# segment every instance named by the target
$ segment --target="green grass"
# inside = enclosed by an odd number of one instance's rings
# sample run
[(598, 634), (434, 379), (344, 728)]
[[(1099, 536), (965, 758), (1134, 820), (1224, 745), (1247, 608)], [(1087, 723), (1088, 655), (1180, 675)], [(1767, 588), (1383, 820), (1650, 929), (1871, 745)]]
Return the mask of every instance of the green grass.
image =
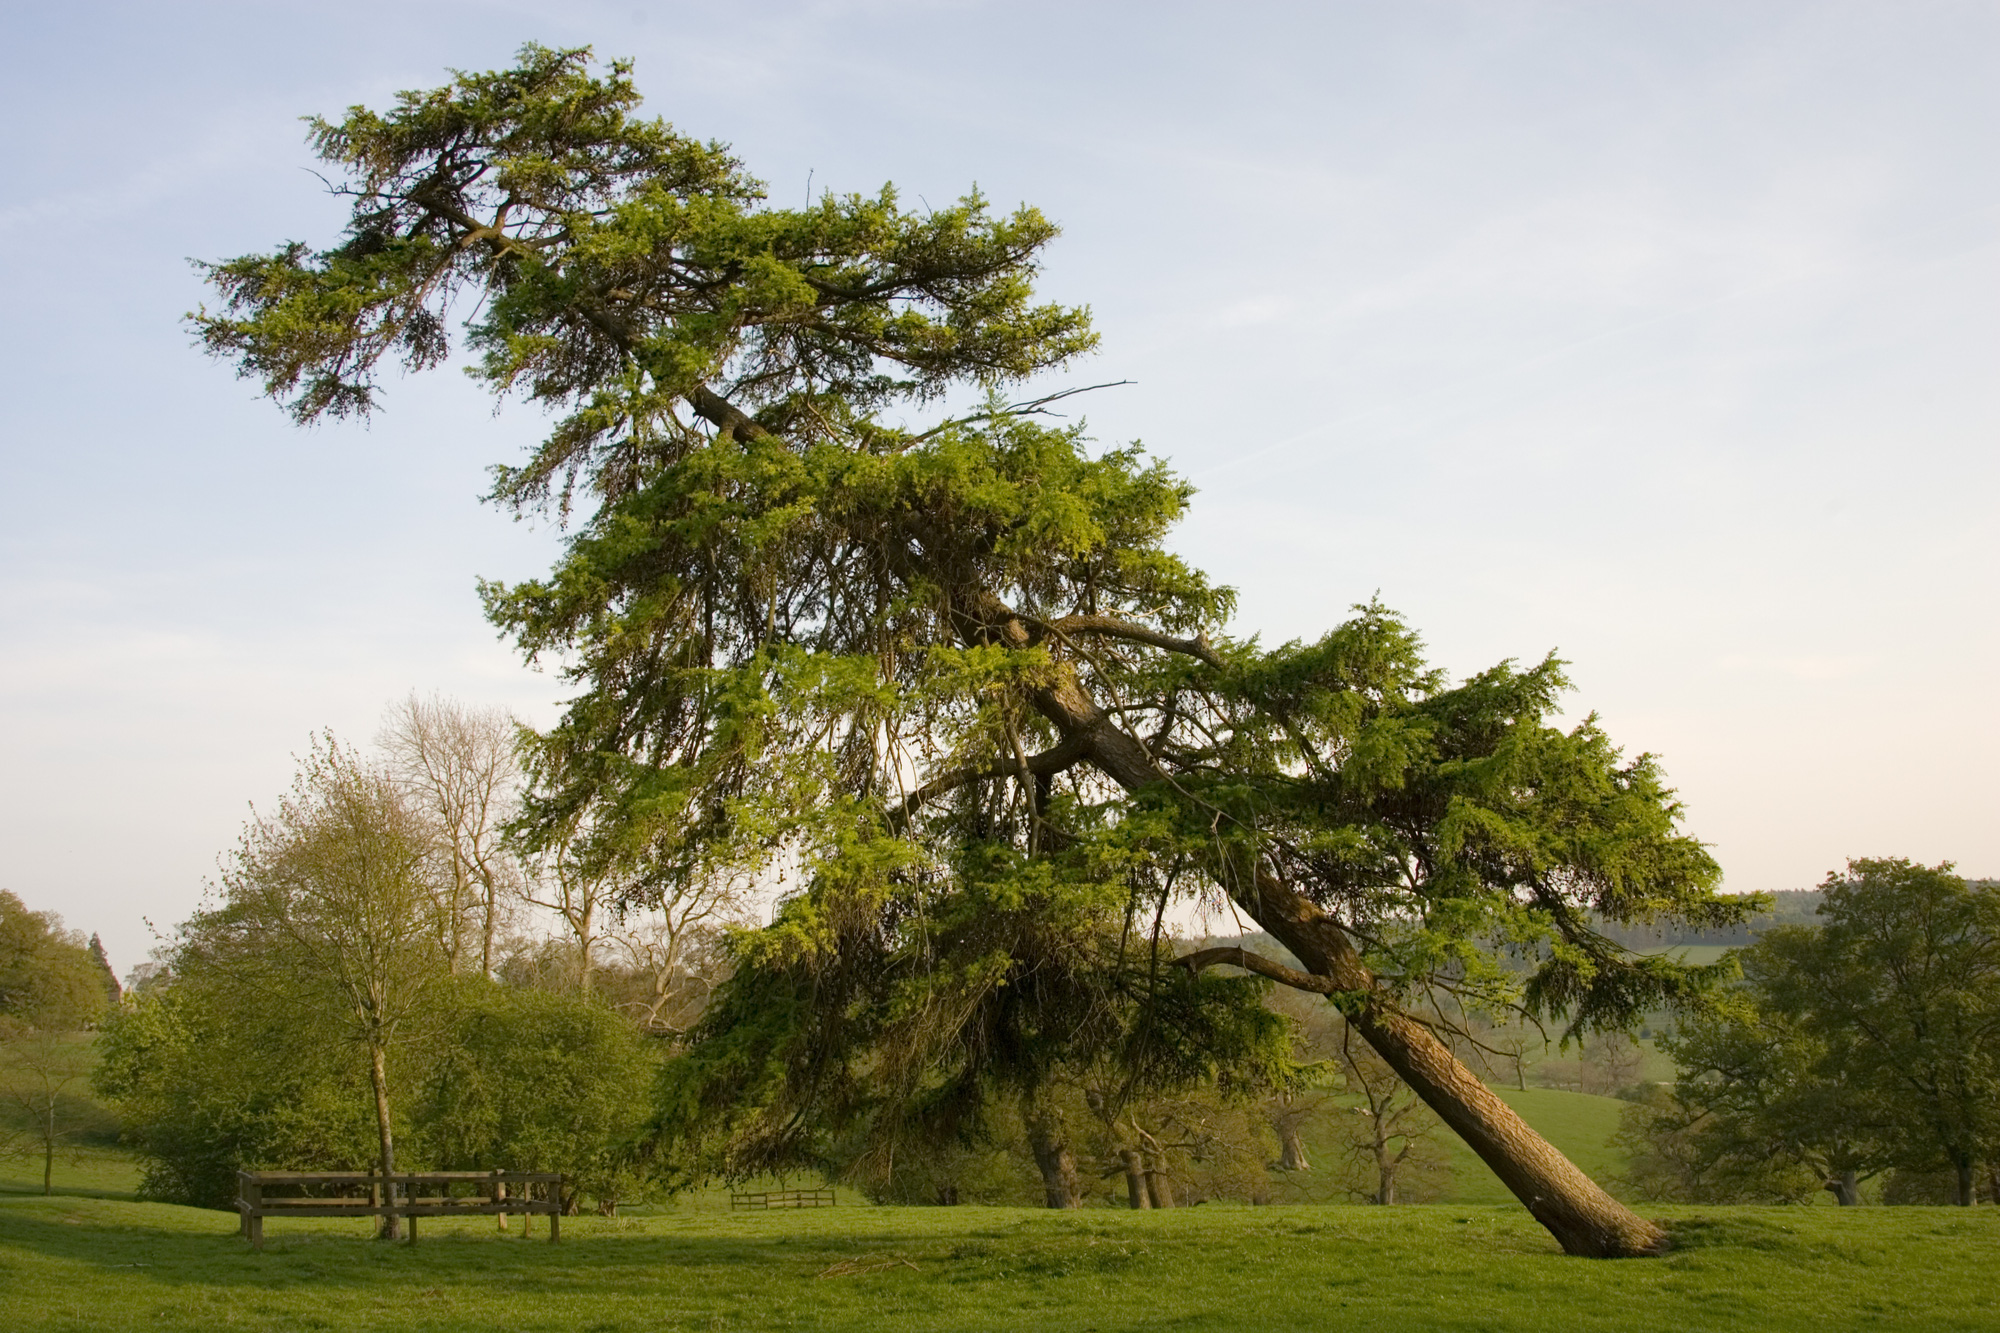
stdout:
[[(130, 1153), (113, 1148), (87, 1147), (59, 1150), (54, 1167), (52, 1185), (56, 1193), (130, 1200), (135, 1198), (140, 1176), (139, 1165)], [(36, 1152), (25, 1158), (0, 1160), (0, 1196), (18, 1194), (41, 1194), (42, 1157)]]
[(487, 1223), (426, 1224), (420, 1245), (400, 1248), (364, 1240), (360, 1223), (297, 1220), (273, 1224), (265, 1253), (252, 1254), (225, 1214), (102, 1199), (0, 1199), (0, 1301), (12, 1330), (247, 1329), (407, 1330), (554, 1328), (581, 1330), (1048, 1330), (1334, 1328), (1344, 1330), (1777, 1330), (1834, 1327), (1990, 1329), (2000, 1322), (1991, 1279), (2000, 1245), (2000, 1209), (1667, 1209), (1679, 1247), (1664, 1260), (1614, 1263), (1565, 1259), (1518, 1207), (1205, 1207), (1161, 1212), (844, 1208), (788, 1215), (666, 1211), (646, 1218), (568, 1220), (563, 1245), (496, 1237)]
[[(1556, 1148), (1601, 1185), (1626, 1169), (1626, 1156), (1608, 1144), (1619, 1125), (1620, 1114), (1627, 1103), (1614, 1098), (1548, 1089), (1494, 1088), (1495, 1092)], [(1470, 1204), (1497, 1204), (1511, 1202), (1513, 1196), (1484, 1163), (1453, 1134), (1447, 1134), (1452, 1174), (1451, 1201)]]

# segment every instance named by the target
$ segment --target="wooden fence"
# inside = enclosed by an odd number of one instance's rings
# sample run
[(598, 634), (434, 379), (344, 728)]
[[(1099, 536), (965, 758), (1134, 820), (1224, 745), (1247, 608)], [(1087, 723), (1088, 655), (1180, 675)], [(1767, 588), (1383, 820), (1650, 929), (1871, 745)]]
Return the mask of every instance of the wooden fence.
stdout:
[(749, 1193), (731, 1193), (731, 1209), (771, 1209), (828, 1207), (836, 1204), (835, 1191), (830, 1188), (805, 1190), (784, 1190)]
[[(551, 1243), (560, 1240), (561, 1174), (495, 1171), (410, 1173), (391, 1176), (365, 1172), (239, 1172), (238, 1208), (242, 1216), (242, 1233), (260, 1250), (265, 1217), (398, 1217), (408, 1220), (408, 1240), (415, 1243), (418, 1218), (515, 1214), (548, 1216)], [(278, 1190), (302, 1192), (274, 1194)]]

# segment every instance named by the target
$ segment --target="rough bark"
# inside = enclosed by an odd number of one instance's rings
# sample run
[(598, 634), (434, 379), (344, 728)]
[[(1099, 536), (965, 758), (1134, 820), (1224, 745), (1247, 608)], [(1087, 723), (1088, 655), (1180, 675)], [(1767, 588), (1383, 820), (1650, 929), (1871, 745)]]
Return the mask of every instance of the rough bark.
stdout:
[(1397, 1202), (1396, 1185), (1397, 1161), (1387, 1153), (1385, 1145), (1378, 1143), (1375, 1152), (1378, 1175), (1378, 1188), (1374, 1200), (1377, 1205), (1390, 1206)]
[(1177, 1201), (1172, 1188), (1170, 1174), (1163, 1160), (1156, 1155), (1148, 1158), (1145, 1170), (1145, 1180), (1152, 1207), (1160, 1209), (1177, 1207)]
[[(383, 1198), (386, 1206), (393, 1208), (397, 1200), (393, 1178), (396, 1169), (390, 1107), (386, 1075), (386, 1049), (379, 1041), (370, 1046), (370, 1080), (375, 1104), (379, 1141), (380, 1164), (383, 1175)], [(397, 1241), (401, 1234), (400, 1219), (392, 1212), (383, 1218), (380, 1235), (386, 1240)]]
[(1147, 1187), (1139, 1151), (1132, 1149), (1123, 1149), (1119, 1155), (1123, 1165), (1128, 1191), (1128, 1202), (1131, 1209), (1136, 1210), (1151, 1209), (1151, 1197)]
[(1281, 1148), (1279, 1167), (1285, 1171), (1311, 1171), (1309, 1159), (1301, 1136), (1300, 1125), (1295, 1117), (1280, 1118), (1276, 1126)]
[[(1348, 996), (1349, 1020), (1389, 1066), (1477, 1153), (1569, 1254), (1588, 1257), (1649, 1257), (1665, 1251), (1666, 1233), (1617, 1202), (1531, 1128), (1420, 1023), (1400, 1011), (1381, 990), (1341, 927), (1305, 897), (1262, 868), (1217, 866), (1216, 875), (1240, 907), (1335, 992)], [(1128, 792), (1148, 786), (1164, 777), (1149, 751), (1095, 704), (1071, 670), (1060, 670), (1032, 695), (1036, 709), (1068, 739), (1082, 743), (1089, 762)], [(961, 597), (955, 608), (961, 634), (970, 641), (1028, 647), (1036, 641), (1030, 627), (998, 598), (980, 590)]]
[(1046, 1206), (1054, 1210), (1081, 1207), (1081, 1195), (1076, 1162), (1059, 1116), (1043, 1104), (1028, 1099), (1023, 1106), (1025, 1128), (1030, 1147), (1044, 1183)]
[(1841, 1207), (1854, 1206), (1859, 1203), (1857, 1171), (1848, 1170), (1831, 1177), (1825, 1183), (1823, 1188), (1832, 1193)]

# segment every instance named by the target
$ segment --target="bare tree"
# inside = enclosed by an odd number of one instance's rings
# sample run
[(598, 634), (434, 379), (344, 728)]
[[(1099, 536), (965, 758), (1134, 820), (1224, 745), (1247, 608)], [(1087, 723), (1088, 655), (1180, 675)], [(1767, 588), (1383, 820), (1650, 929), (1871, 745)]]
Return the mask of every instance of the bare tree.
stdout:
[(51, 1194), (54, 1162), (84, 1125), (82, 1113), (88, 1106), (81, 1094), (90, 1070), (89, 1048), (76, 1034), (31, 1028), (0, 1045), (0, 1085), (25, 1124), (25, 1131), (0, 1139), (0, 1156), (42, 1157), (43, 1195)]
[(528, 869), (522, 880), (521, 897), (525, 903), (554, 912), (564, 924), (575, 949), (568, 979), (580, 993), (592, 992), (603, 930), (613, 904), (617, 885), (613, 874), (588, 867), (574, 854), (575, 840), (569, 839), (557, 845)]
[(1434, 1168), (1441, 1122), (1395, 1071), (1344, 1023), (1339, 1055), (1346, 1076), (1348, 1090), (1363, 1099), (1353, 1110), (1365, 1121), (1353, 1141), (1353, 1152), (1372, 1168), (1373, 1190), (1362, 1190), (1369, 1202), (1385, 1205), (1398, 1203), (1398, 1187), (1407, 1168)]
[(627, 986), (618, 1003), (642, 1029), (664, 1037), (678, 1038), (686, 1033), (706, 1007), (712, 991), (727, 977), (729, 964), (724, 942), (729, 928), (754, 924), (748, 908), (753, 888), (748, 883), (718, 878), (701, 887), (686, 889), (628, 909), (606, 936), (626, 972)]
[(453, 972), (463, 970), (469, 952), (467, 934), (477, 931), (480, 971), (491, 976), (496, 962), (496, 940), (505, 920), (507, 903), (521, 885), (520, 871), (503, 838), (503, 826), (515, 811), (521, 775), (515, 752), (517, 721), (503, 709), (474, 707), (437, 694), (425, 699), (414, 693), (390, 707), (378, 739), (393, 775), (436, 825), (438, 840), (448, 853), (449, 878), (444, 887), (446, 909), (440, 914), (443, 942)]

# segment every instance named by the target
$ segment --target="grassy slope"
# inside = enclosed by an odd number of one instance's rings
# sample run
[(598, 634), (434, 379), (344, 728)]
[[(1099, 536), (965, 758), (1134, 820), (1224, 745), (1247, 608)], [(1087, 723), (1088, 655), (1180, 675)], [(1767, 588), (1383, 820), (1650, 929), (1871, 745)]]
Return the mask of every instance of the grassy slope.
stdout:
[[(1612, 1098), (1550, 1089), (1499, 1087), (1495, 1089), (1526, 1121), (1595, 1180), (1606, 1183), (1625, 1168), (1625, 1156), (1609, 1145), (1626, 1102)], [(1306, 1137), (1309, 1158), (1317, 1165), (1314, 1172), (1284, 1179), (1282, 1202), (1348, 1203), (1335, 1178), (1341, 1173), (1342, 1151), (1333, 1124), (1324, 1120), (1308, 1126)], [(1452, 1178), (1442, 1198), (1448, 1202), (1475, 1204), (1511, 1203), (1512, 1196), (1481, 1160), (1453, 1134), (1445, 1130), (1443, 1140)]]
[[(1609, 1145), (1626, 1103), (1613, 1098), (1547, 1089), (1495, 1088), (1496, 1092), (1547, 1140), (1601, 1185), (1625, 1168), (1625, 1156)], [(1503, 1183), (1454, 1134), (1449, 1137), (1453, 1178), (1451, 1200), (1463, 1203), (1497, 1204), (1513, 1200)]]
[[(2000, 1235), (2000, 1209), (1676, 1209), (1679, 1249), (1663, 1261), (1604, 1263), (1565, 1259), (1517, 1207), (1201, 1208), (1162, 1212), (845, 1208), (795, 1214), (668, 1213), (650, 1218), (566, 1222), (563, 1246), (494, 1237), (485, 1224), (426, 1225), (415, 1249), (369, 1243), (353, 1221), (274, 1223), (266, 1253), (252, 1255), (224, 1214), (101, 1199), (0, 1199), (0, 1286), (11, 1330), (234, 1329), (438, 1330), (471, 1328), (908, 1330), (1337, 1328), (1511, 1330), (1671, 1328), (1782, 1330), (1826, 1325), (1947, 1330), (1993, 1328), (2000, 1319), (1990, 1280)], [(890, 1265), (876, 1271), (822, 1276), (853, 1261)]]
[[(107, 1148), (87, 1146), (59, 1151), (54, 1165), (52, 1184), (55, 1193), (126, 1199), (135, 1199), (140, 1175), (138, 1164), (129, 1152)], [(42, 1160), (38, 1151), (29, 1156), (0, 1160), (0, 1196), (25, 1193), (40, 1194)]]

